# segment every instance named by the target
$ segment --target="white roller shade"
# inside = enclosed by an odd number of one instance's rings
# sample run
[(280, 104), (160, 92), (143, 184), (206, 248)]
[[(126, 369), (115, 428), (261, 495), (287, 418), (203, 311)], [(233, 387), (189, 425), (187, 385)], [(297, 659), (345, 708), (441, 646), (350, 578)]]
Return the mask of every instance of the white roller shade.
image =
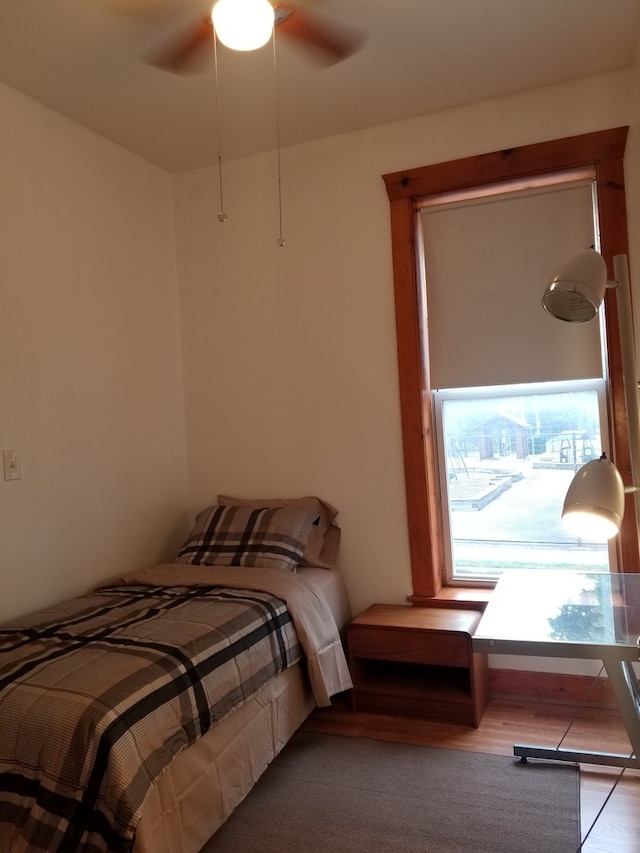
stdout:
[(595, 243), (592, 182), (584, 181), (535, 190), (512, 192), (487, 198), (424, 207), (421, 211), (424, 234), (431, 388), (454, 388), (602, 377), (603, 371), (599, 323), (567, 324), (550, 317), (541, 306), (542, 294), (556, 267), (569, 257)]

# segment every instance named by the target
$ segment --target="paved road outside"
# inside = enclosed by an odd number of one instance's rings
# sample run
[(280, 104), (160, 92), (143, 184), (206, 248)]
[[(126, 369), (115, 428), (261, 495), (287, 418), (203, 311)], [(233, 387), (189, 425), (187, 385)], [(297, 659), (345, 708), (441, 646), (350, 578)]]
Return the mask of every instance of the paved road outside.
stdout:
[(609, 570), (607, 545), (570, 537), (561, 520), (561, 512), (565, 494), (573, 476), (573, 471), (533, 468), (531, 462), (521, 463), (524, 477), (480, 510), (453, 511), (452, 517), (455, 563), (460, 565), (469, 561), (480, 565), (488, 562), (504, 569), (510, 563), (543, 567), (586, 568), (605, 571)]

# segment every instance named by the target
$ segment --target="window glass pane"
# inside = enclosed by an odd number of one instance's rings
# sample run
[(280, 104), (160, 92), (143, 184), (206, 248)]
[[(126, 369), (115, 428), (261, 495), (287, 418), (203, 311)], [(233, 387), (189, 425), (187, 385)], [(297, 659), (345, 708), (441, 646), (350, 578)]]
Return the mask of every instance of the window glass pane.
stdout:
[(600, 413), (604, 382), (593, 381), (436, 392), (436, 420), (439, 431), (441, 486), (446, 499), (445, 528), (449, 526), (449, 577), (456, 579), (495, 579), (503, 569), (544, 568), (610, 571), (609, 545), (591, 542), (570, 535), (560, 520), (564, 496), (576, 470), (591, 459), (601, 455), (603, 442)]

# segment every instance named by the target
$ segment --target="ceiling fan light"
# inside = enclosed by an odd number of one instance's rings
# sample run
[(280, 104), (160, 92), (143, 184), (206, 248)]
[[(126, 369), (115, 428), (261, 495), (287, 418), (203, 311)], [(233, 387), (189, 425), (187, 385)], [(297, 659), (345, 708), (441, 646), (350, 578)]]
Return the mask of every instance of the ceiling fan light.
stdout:
[(260, 48), (270, 39), (274, 24), (274, 8), (268, 0), (219, 0), (213, 7), (211, 15), (217, 38), (226, 46), (232, 49), (242, 51), (250, 51)]

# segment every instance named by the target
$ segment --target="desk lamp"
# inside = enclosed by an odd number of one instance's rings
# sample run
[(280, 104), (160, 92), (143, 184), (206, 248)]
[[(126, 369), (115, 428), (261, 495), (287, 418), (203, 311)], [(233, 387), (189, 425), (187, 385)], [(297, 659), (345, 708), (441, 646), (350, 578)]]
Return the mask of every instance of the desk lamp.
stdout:
[(553, 277), (542, 298), (543, 308), (553, 316), (567, 322), (588, 322), (597, 315), (607, 287), (616, 288), (626, 406), (628, 415), (633, 486), (625, 487), (619, 471), (603, 454), (599, 459), (591, 461), (578, 470), (567, 492), (562, 513), (563, 522), (576, 535), (594, 539), (610, 539), (619, 532), (624, 512), (624, 492), (635, 492), (636, 526), (638, 526), (638, 488), (635, 484), (640, 483), (640, 411), (638, 403), (638, 388), (635, 376), (635, 345), (627, 257), (623, 255), (613, 256), (615, 281), (607, 280), (606, 264), (601, 254), (593, 249), (587, 249), (570, 258)]

